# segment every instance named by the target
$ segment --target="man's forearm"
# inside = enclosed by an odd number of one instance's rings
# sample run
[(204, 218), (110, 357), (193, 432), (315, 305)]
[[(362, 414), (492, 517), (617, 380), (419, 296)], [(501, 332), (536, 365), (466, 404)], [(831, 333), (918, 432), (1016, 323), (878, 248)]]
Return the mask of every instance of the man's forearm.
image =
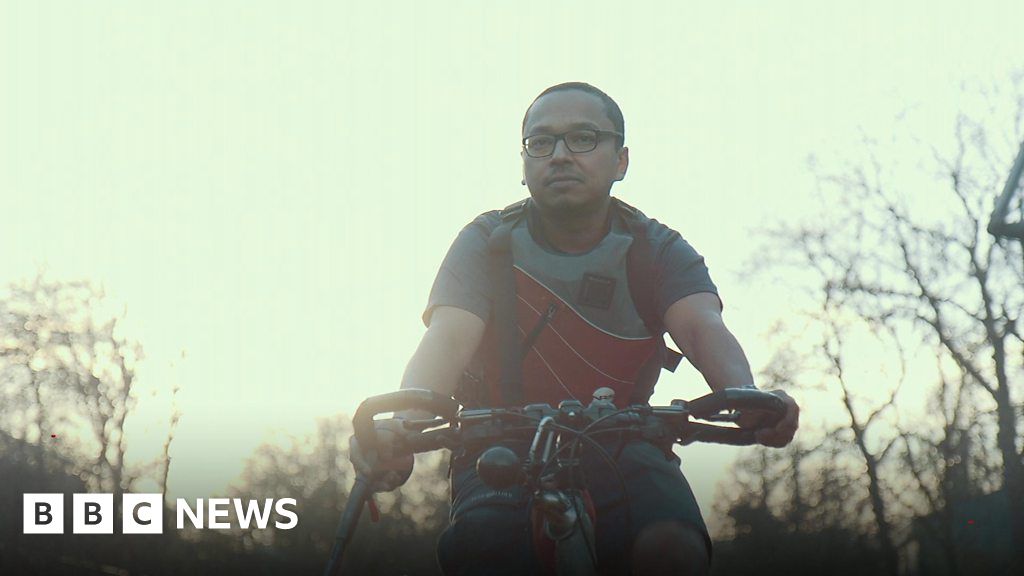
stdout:
[(710, 322), (700, 330), (700, 335), (694, 339), (692, 349), (688, 352), (690, 361), (701, 373), (712, 390), (716, 391), (726, 388), (753, 386), (753, 379), (749, 363), (739, 343), (720, 320)]
[[(445, 336), (445, 331), (435, 330), (428, 330), (410, 360), (402, 377), (401, 388), (414, 388), (430, 390), (442, 395), (449, 396), (453, 395), (467, 363), (469, 359), (464, 351), (459, 353), (460, 344)], [(426, 418), (432, 416), (422, 411), (404, 411), (397, 416), (408, 418)]]
[(429, 331), (424, 336), (414, 354), (410, 360), (402, 377), (401, 388), (415, 388), (432, 390), (441, 394), (451, 395), (454, 391), (464, 366), (458, 366), (452, 359), (450, 353), (445, 352), (451, 350), (450, 345), (445, 339)]

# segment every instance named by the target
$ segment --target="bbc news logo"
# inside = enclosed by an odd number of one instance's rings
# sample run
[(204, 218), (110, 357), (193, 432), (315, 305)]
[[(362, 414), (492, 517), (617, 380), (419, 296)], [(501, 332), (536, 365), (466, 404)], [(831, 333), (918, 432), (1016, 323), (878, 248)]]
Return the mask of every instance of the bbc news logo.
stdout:
[[(196, 529), (249, 529), (251, 525), (260, 530), (267, 529), (273, 516), (275, 528), (285, 530), (296, 528), (299, 516), (287, 506), (296, 506), (296, 500), (291, 498), (254, 500), (220, 498), (196, 499), (194, 505), (179, 497), (176, 501), (176, 529), (185, 529), (186, 522)], [(114, 494), (89, 494), (72, 494), (71, 522), (73, 534), (114, 534)], [(164, 495), (154, 494), (122, 494), (121, 534), (163, 534)], [(23, 534), (63, 534), (65, 526), (64, 494), (39, 493), (35, 494), (23, 494)], [(232, 509), (236, 514), (231, 518)]]

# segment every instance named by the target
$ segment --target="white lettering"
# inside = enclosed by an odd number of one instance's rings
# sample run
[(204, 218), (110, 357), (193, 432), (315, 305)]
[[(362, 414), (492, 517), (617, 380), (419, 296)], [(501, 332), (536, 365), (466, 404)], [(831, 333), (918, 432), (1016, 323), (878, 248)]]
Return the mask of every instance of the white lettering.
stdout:
[[(297, 501), (293, 498), (272, 499), (218, 498), (196, 498), (192, 506), (190, 499), (175, 498), (176, 529), (183, 530), (191, 528), (228, 530), (233, 528), (267, 530), (272, 519), (275, 529), (290, 530), (298, 526)], [(163, 494), (142, 494), (126, 493), (122, 495), (121, 516), (121, 534), (162, 534), (164, 527), (163, 522), (166, 505)], [(23, 533), (63, 533), (63, 494), (23, 494)], [(113, 494), (74, 494), (74, 506), (73, 533), (113, 534)]]
[(228, 508), (230, 504), (230, 500), (226, 498), (212, 498), (208, 500), (208, 527), (211, 529), (231, 529), (230, 522), (221, 522), (216, 519), (220, 518), (227, 518), (230, 512)]
[(266, 529), (273, 506), (273, 499), (265, 499), (263, 507), (260, 508), (257, 501), (249, 500), (244, 510), (242, 506), (242, 500), (235, 498), (233, 502), (239, 527), (243, 529), (248, 529), (252, 518), (255, 517), (256, 523), (256, 527), (261, 530)]
[(279, 529), (287, 530), (296, 527), (298, 522), (298, 516), (294, 511), (286, 509), (285, 505), (296, 506), (296, 500), (292, 498), (285, 498), (277, 501), (275, 505), (275, 510), (278, 515), (289, 519), (288, 522), (275, 521), (275, 526)]
[(184, 516), (187, 515), (196, 529), (203, 529), (203, 499), (196, 499), (196, 508), (194, 512), (185, 499), (179, 498), (176, 500), (177, 518), (177, 522), (176, 526), (178, 530), (184, 529)]

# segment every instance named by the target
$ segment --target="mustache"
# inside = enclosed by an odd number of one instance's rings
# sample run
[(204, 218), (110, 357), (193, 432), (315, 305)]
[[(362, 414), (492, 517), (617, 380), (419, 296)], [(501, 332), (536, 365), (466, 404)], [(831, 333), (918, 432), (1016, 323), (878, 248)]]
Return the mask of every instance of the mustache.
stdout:
[(551, 183), (560, 180), (570, 180), (583, 181), (582, 176), (574, 172), (568, 171), (559, 171), (549, 174), (545, 179), (545, 183)]

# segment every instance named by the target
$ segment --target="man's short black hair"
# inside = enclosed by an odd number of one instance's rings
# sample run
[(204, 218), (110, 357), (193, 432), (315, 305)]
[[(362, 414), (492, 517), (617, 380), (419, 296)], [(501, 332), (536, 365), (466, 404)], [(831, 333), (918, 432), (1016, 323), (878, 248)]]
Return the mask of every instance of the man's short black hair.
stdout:
[(609, 96), (605, 92), (594, 86), (584, 82), (566, 82), (549, 87), (537, 96), (528, 108), (524, 116), (521, 130), (525, 131), (525, 122), (530, 110), (535, 102), (546, 95), (556, 92), (575, 90), (584, 92), (597, 97), (603, 102), (606, 113), (616, 131), (624, 136), (617, 138), (618, 146), (623, 146), (625, 133), (624, 124), (624, 119), (621, 110), (616, 102)]

